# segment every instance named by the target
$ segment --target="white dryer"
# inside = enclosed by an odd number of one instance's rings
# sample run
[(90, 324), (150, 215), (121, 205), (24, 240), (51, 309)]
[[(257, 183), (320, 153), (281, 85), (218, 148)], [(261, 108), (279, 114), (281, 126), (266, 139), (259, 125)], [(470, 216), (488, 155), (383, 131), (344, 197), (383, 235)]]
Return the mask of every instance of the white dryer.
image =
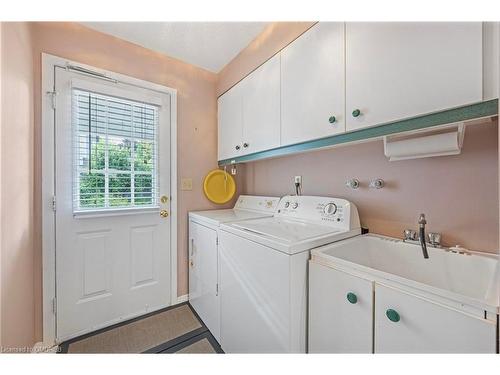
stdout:
[(234, 208), (228, 209), (189, 212), (189, 302), (216, 339), (220, 342), (220, 318), (218, 284), (218, 229), (221, 223), (225, 223), (267, 217), (271, 217), (277, 209), (280, 198), (272, 197), (251, 196), (241, 195), (236, 202)]
[(223, 350), (229, 353), (281, 353), (286, 352), (305, 353), (307, 349), (307, 265), (311, 249), (360, 234), (361, 230), (357, 208), (348, 200), (326, 197), (304, 196), (286, 196), (281, 199), (278, 209), (273, 217), (224, 224), (219, 228), (220, 298), (221, 319), (220, 332), (220, 343)]

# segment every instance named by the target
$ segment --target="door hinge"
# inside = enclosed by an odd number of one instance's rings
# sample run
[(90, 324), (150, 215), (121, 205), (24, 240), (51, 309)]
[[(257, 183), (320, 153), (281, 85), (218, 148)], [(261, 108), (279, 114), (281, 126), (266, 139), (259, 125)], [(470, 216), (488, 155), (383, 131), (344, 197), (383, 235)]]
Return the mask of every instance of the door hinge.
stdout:
[(54, 91), (48, 91), (47, 94), (51, 96), (51, 103), (52, 109), (56, 110), (56, 97), (57, 93), (54, 89)]
[(218, 296), (219, 292), (219, 285), (217, 282), (216, 287), (216, 296)]
[(216, 245), (219, 245), (219, 240), (217, 236), (216, 239)]
[(53, 298), (52, 301), (52, 310), (54, 315), (56, 315), (57, 311), (57, 302), (56, 298)]
[(56, 209), (56, 198), (55, 194), (52, 198), (52, 209), (55, 213)]

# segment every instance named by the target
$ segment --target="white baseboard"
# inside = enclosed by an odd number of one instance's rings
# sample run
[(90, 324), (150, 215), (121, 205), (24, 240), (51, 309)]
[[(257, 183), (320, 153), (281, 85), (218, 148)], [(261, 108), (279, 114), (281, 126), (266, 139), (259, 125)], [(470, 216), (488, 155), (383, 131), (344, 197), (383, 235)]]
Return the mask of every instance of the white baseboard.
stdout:
[(183, 303), (188, 301), (189, 299), (189, 294), (184, 294), (186, 295), (178, 296), (177, 301), (178, 304)]

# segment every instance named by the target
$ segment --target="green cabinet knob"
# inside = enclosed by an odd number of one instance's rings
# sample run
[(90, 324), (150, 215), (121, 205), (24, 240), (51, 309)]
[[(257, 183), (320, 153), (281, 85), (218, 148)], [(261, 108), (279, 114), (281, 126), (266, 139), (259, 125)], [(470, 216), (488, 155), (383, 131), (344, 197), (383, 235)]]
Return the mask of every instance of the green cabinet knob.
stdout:
[(358, 117), (361, 113), (359, 109), (355, 109), (352, 113), (353, 118), (354, 117)]
[(399, 322), (400, 320), (400, 316), (398, 312), (392, 309), (388, 309), (386, 312), (386, 314), (387, 318), (393, 322)]
[(352, 304), (358, 303), (357, 302), (357, 297), (354, 293), (350, 292), (348, 293), (347, 294), (347, 300)]
[(330, 118), (329, 116), (329, 123), (333, 124), (334, 123), (336, 122), (336, 118), (335, 116), (331, 116)]

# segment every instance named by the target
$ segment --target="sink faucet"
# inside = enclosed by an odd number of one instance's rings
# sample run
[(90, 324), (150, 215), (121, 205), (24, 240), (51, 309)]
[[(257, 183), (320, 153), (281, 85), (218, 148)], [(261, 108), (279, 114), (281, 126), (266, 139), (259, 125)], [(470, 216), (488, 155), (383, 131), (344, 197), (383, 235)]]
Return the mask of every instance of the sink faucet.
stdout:
[(427, 250), (426, 243), (425, 226), (427, 222), (425, 218), (425, 214), (421, 213), (418, 221), (419, 227), (419, 239), (423, 254), (424, 258), (428, 260), (429, 256)]

